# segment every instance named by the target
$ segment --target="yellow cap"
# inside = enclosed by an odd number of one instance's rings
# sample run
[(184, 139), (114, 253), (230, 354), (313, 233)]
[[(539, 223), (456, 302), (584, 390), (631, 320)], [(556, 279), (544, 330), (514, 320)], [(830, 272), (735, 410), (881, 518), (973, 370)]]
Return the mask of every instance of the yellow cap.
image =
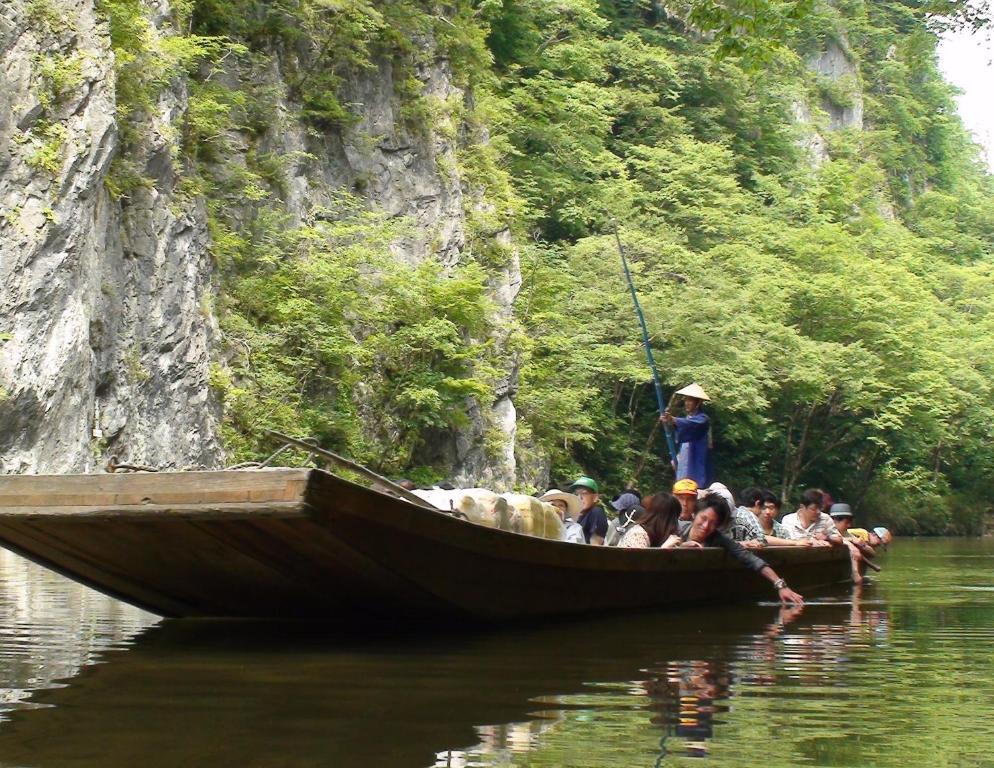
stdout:
[(698, 489), (698, 484), (692, 479), (686, 478), (677, 481), (673, 486), (672, 492), (677, 495), (693, 495), (696, 497)]

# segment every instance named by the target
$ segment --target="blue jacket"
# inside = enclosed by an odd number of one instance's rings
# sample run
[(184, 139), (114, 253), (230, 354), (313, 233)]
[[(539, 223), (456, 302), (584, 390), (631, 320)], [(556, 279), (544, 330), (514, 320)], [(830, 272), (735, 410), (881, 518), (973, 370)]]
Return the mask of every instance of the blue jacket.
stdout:
[(675, 436), (678, 447), (676, 480), (687, 478), (693, 479), (701, 488), (705, 488), (713, 482), (713, 472), (709, 442), (709, 417), (704, 413), (699, 411), (690, 416), (675, 418)]

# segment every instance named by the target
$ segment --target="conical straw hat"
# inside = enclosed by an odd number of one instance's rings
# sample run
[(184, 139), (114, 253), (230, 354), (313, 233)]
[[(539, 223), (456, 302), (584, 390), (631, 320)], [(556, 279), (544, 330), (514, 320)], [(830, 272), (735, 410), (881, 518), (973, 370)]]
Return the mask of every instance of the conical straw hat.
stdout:
[(675, 392), (676, 395), (686, 396), (710, 402), (711, 398), (706, 393), (701, 386), (696, 383), (693, 383)]

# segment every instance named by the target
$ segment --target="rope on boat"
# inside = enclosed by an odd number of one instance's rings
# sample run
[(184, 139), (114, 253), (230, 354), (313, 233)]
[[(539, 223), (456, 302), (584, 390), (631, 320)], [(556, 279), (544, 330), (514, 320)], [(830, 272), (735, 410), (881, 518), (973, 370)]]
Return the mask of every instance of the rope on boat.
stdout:
[(415, 505), (435, 511), (443, 511), (401, 486), (363, 466), (313, 444), (313, 438), (309, 439), (295, 438), (277, 431), (266, 429), (267, 434), (318, 456), (339, 467), (356, 473), (373, 482), (381, 490), (401, 498)]
[[(260, 469), (266, 468), (280, 455), (291, 448), (296, 447), (291, 443), (286, 443), (267, 458), (261, 462), (250, 461), (241, 463), (230, 467), (226, 467), (225, 470)], [(314, 438), (306, 438), (305, 441), (310, 442)]]
[[(295, 438), (273, 430), (265, 430), (268, 435), (287, 441), (266, 459), (260, 462), (250, 461), (227, 467), (225, 471), (266, 468), (280, 455), (293, 448), (305, 450), (308, 454), (309, 461), (317, 457), (361, 475), (374, 483), (378, 490), (401, 498), (416, 505), (436, 511), (443, 511), (399, 485), (363, 466), (349, 460), (319, 446), (315, 437)], [(119, 462), (117, 455), (111, 455), (105, 467), (107, 473), (124, 472), (161, 472), (160, 468), (147, 465)], [(448, 513), (455, 517), (468, 520), (467, 515), (453, 508)]]
[(138, 464), (122, 463), (118, 461), (118, 456), (112, 454), (109, 458), (105, 468), (108, 473), (113, 473), (122, 471), (127, 472), (160, 472), (159, 468), (153, 467), (146, 465)]

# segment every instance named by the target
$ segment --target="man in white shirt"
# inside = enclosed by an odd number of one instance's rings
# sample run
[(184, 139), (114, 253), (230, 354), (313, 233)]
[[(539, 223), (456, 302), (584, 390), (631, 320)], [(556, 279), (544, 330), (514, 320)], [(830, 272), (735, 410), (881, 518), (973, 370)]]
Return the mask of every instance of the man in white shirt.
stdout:
[(791, 539), (812, 539), (815, 546), (842, 545), (844, 540), (830, 516), (822, 512), (823, 495), (819, 490), (809, 489), (802, 494), (800, 507), (797, 512), (785, 516), (781, 522)]
[(792, 539), (811, 539), (813, 546), (827, 546), (836, 545), (846, 546), (849, 550), (852, 563), (852, 576), (854, 583), (861, 583), (863, 579), (859, 567), (861, 556), (855, 544), (844, 539), (831, 517), (822, 511), (824, 497), (820, 491), (809, 489), (802, 494), (800, 507), (797, 512), (784, 517), (781, 524)]

